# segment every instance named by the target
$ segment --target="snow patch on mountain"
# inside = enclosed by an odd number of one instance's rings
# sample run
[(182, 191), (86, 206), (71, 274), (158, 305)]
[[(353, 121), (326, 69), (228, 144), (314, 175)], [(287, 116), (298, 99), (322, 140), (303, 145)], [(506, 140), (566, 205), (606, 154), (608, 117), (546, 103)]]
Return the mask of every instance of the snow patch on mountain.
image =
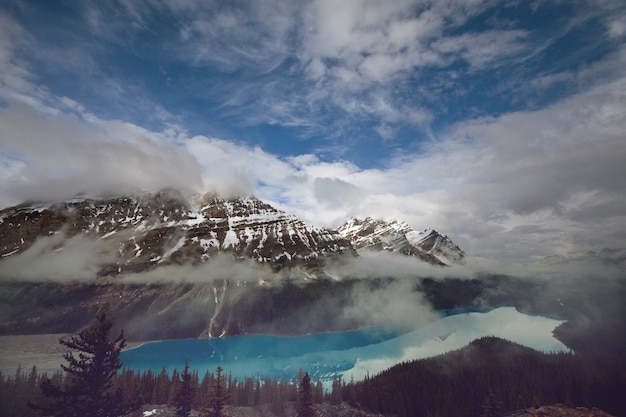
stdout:
[(465, 256), (464, 252), (446, 236), (442, 235), (432, 228), (427, 228), (420, 231), (415, 231), (405, 222), (393, 219), (389, 220), (375, 219), (368, 217), (364, 219), (351, 219), (337, 229), (341, 235), (352, 242), (353, 246), (357, 249), (383, 250), (417, 257), (427, 262), (437, 265), (448, 265), (461, 262)]
[(64, 233), (66, 238), (79, 237), (87, 239), (97, 239), (111, 245), (110, 251), (120, 255), (103, 273), (107, 274), (119, 271), (139, 272), (153, 266), (157, 262), (161, 264), (177, 264), (205, 262), (220, 252), (230, 252), (238, 259), (250, 258), (271, 265), (277, 269), (294, 264), (303, 264), (314, 268), (322, 265), (325, 258), (345, 253), (356, 254), (351, 244), (335, 231), (316, 228), (287, 213), (276, 209), (252, 196), (224, 198), (214, 193), (186, 197), (172, 191), (100, 200), (82, 198), (53, 204), (27, 204), (0, 210), (0, 235), (4, 236), (0, 246), (0, 255), (4, 258), (18, 255), (32, 246), (40, 237), (58, 233)]

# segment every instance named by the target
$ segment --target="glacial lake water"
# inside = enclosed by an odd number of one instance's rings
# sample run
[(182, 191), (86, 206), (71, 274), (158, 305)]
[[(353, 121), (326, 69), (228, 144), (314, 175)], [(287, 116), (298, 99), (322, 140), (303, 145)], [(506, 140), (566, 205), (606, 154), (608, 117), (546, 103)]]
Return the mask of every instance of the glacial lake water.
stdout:
[(473, 340), (483, 336), (498, 336), (543, 352), (568, 351), (567, 347), (553, 337), (552, 332), (562, 321), (540, 316), (525, 315), (512, 307), (501, 307), (490, 311), (461, 313), (449, 315), (442, 314), (440, 318), (413, 330), (402, 332), (392, 331), (378, 328), (347, 332), (315, 334), (297, 337), (286, 337), (263, 335), (255, 335), (210, 339), (192, 339), (151, 342), (122, 352), (121, 357), (124, 367), (140, 371), (151, 370), (158, 373), (164, 368), (170, 372), (174, 369), (182, 369), (187, 362), (191, 369), (197, 369), (201, 376), (206, 371), (214, 372), (218, 365), (238, 380), (247, 376), (262, 377), (293, 378), (299, 370), (308, 371), (315, 380), (330, 381), (335, 374), (343, 376), (344, 380), (352, 378), (359, 381), (367, 374), (373, 375), (403, 361), (430, 357), (463, 347)]

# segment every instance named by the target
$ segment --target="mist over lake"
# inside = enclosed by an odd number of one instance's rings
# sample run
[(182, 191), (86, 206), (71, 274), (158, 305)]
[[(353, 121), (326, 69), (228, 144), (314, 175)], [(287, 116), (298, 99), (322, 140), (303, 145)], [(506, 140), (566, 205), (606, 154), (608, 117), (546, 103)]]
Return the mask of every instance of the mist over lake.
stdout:
[(201, 375), (206, 371), (214, 372), (218, 365), (235, 378), (241, 379), (247, 376), (293, 378), (300, 369), (323, 381), (330, 381), (335, 374), (350, 379), (360, 380), (367, 374), (375, 374), (400, 362), (434, 356), (463, 347), (473, 340), (485, 336), (500, 337), (540, 351), (548, 352), (569, 351), (565, 345), (552, 336), (552, 331), (564, 321), (545, 317), (525, 315), (512, 307), (502, 307), (485, 312), (462, 312), (442, 317), (416, 329), (402, 332), (378, 328), (347, 332), (315, 334), (297, 337), (287, 337), (263, 335), (240, 336), (224, 338), (172, 340), (152, 342), (122, 352), (121, 358), (125, 368), (141, 371), (182, 370), (186, 362)]

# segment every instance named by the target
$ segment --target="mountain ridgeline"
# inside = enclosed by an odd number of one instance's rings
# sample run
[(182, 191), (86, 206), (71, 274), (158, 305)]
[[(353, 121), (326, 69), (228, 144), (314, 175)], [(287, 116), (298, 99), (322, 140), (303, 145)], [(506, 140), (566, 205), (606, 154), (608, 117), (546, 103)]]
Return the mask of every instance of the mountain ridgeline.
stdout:
[(338, 232), (347, 239), (358, 249), (367, 249), (382, 250), (416, 257), (421, 260), (436, 265), (446, 265), (461, 262), (465, 256), (464, 252), (446, 236), (439, 234), (436, 230), (427, 228), (419, 232), (412, 229), (407, 223), (395, 220), (387, 221), (374, 219), (368, 216), (365, 220), (351, 219), (338, 228)]
[(4, 258), (26, 251), (40, 238), (55, 235), (63, 236), (54, 249), (62, 248), (65, 240), (73, 238), (97, 239), (110, 242), (114, 256), (103, 256), (108, 262), (103, 264), (100, 273), (104, 275), (143, 271), (154, 267), (173, 264), (196, 264), (204, 262), (222, 252), (231, 253), (237, 260), (246, 258), (270, 265), (276, 269), (295, 264), (313, 268), (321, 266), (321, 259), (340, 254), (354, 252), (350, 242), (334, 231), (316, 228), (253, 197), (223, 198), (214, 193), (184, 199), (180, 193), (164, 192), (103, 200), (80, 199), (54, 204), (23, 204), (0, 212), (0, 233), (3, 237), (0, 248), (0, 255)]
[(0, 211), (0, 334), (72, 332), (80, 328), (103, 307), (115, 312), (117, 321), (133, 340), (219, 336), (265, 332), (281, 334), (293, 334), (350, 329), (372, 324), (342, 313), (345, 306), (354, 308), (355, 296), (372, 291), (383, 291), (390, 282), (389, 277), (381, 277), (382, 281), (361, 282), (347, 277), (338, 280), (329, 271), (329, 266), (349, 262), (359, 262), (362, 251), (379, 250), (395, 252), (389, 256), (409, 255), (438, 267), (463, 260), (464, 253), (447, 238), (432, 230), (427, 233), (415, 232), (405, 223), (353, 219), (336, 230), (317, 228), (252, 196), (227, 198), (212, 193), (187, 197), (177, 192), (170, 191), (104, 199), (79, 198), (59, 203), (27, 203)]
[(159, 266), (203, 263), (220, 253), (230, 253), (237, 259), (250, 259), (271, 266), (275, 271), (290, 266), (302, 267), (310, 271), (321, 268), (330, 260), (342, 255), (357, 256), (357, 250), (387, 250), (413, 256), (435, 265), (443, 265), (463, 260), (464, 253), (448, 238), (428, 229), (423, 232), (415, 232), (407, 224), (393, 220), (388, 222), (369, 218), (362, 220), (353, 219), (335, 230), (317, 228), (254, 197), (223, 198), (214, 193), (189, 197), (176, 192), (160, 192), (128, 197), (95, 200), (81, 198), (54, 204), (23, 204), (0, 211), (0, 256), (4, 259), (23, 253), (33, 247), (39, 238), (48, 238), (52, 250), (63, 250), (65, 240), (81, 238), (101, 241), (101, 262), (100, 275), (113, 275), (125, 272), (140, 272)]

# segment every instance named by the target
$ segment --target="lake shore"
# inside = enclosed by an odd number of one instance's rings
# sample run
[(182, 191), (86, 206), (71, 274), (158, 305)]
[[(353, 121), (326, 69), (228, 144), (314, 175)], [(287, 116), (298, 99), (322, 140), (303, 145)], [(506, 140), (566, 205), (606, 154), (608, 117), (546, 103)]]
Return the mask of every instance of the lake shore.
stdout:
[[(52, 373), (61, 370), (60, 365), (66, 363), (63, 356), (68, 350), (58, 342), (60, 338), (72, 336), (72, 334), (38, 334), (34, 335), (10, 335), (0, 336), (0, 372), (5, 375), (13, 375), (20, 366), (23, 372), (30, 372), (33, 366), (36, 366), (38, 371)], [(141, 342), (127, 342), (127, 349), (137, 347), (151, 341), (143, 341)]]

